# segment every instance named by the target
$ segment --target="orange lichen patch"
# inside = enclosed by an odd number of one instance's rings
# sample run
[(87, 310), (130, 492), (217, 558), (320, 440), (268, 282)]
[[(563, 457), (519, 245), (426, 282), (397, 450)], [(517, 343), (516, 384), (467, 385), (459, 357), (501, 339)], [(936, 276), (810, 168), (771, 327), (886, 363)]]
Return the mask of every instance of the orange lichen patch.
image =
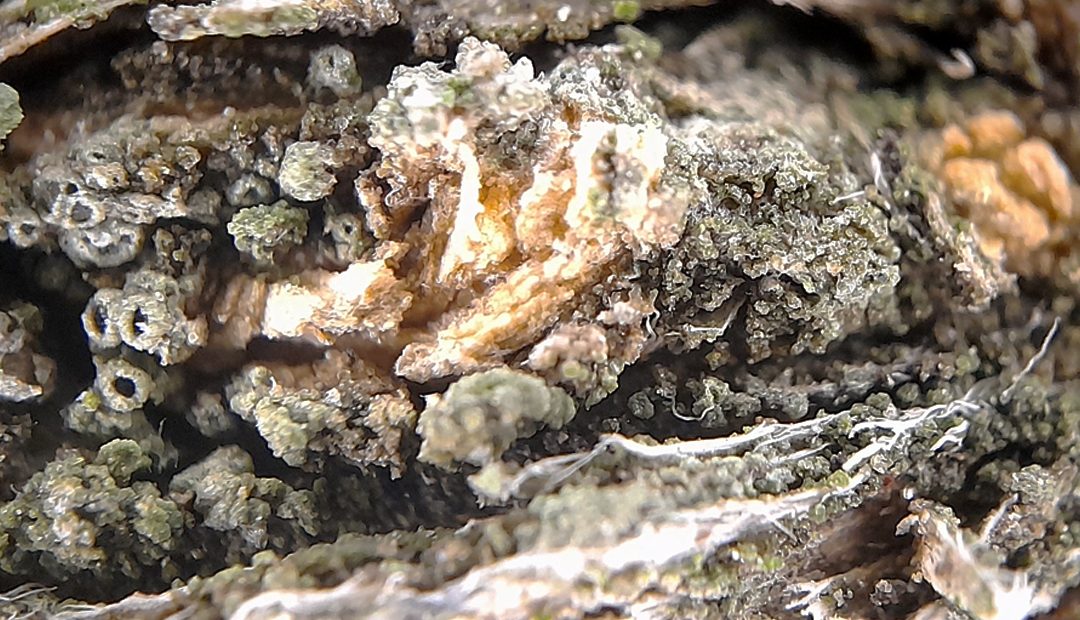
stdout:
[(1024, 128), (1017, 117), (1009, 111), (994, 111), (984, 113), (969, 119), (965, 126), (966, 133), (970, 140), (971, 146), (971, 156), (998, 159), (1005, 150), (1021, 141), (1025, 136)]
[(1046, 243), (1050, 235), (1049, 224), (1045, 213), (1030, 202), (1018, 196), (1001, 181), (999, 166), (992, 161), (968, 158), (956, 158), (945, 162), (942, 172), (947, 181), (951, 197), (963, 214), (973, 220), (978, 228), (981, 248), (988, 257), (1001, 260), (1005, 255), (1018, 256), (1033, 248), (1038, 248)]
[(1075, 233), (1074, 202), (1080, 193), (1067, 168), (1050, 145), (1040, 138), (1027, 138), (1020, 120), (1010, 112), (989, 112), (971, 118), (963, 126), (951, 125), (941, 132), (935, 161), (950, 199), (959, 214), (971, 221), (981, 250), (989, 258), (1002, 261), (1010, 271), (1024, 275), (1052, 275), (1057, 257), (1069, 252), (1069, 241)]
[(955, 125), (949, 125), (941, 132), (942, 148), (944, 158), (966, 157), (970, 155), (972, 150), (972, 140), (964, 130)]
[(1037, 138), (1025, 140), (1007, 151), (1001, 161), (1003, 181), (1018, 193), (1046, 211), (1052, 219), (1066, 220), (1072, 216), (1073, 206), (1071, 179), (1068, 171), (1051, 146), (1044, 140)]

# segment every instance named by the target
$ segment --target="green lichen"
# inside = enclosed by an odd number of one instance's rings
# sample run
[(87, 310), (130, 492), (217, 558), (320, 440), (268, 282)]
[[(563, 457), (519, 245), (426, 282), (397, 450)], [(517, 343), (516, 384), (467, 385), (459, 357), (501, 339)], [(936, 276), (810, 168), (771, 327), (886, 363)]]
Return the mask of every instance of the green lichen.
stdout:
[[(889, 236), (887, 221), (873, 205), (855, 200), (837, 203), (830, 169), (810, 152), (809, 146), (752, 125), (729, 125), (715, 134), (714, 171), (708, 173), (713, 203), (691, 214), (682, 241), (661, 269), (661, 306), (676, 314), (682, 342), (690, 349), (725, 332), (734, 312), (744, 311), (751, 360), (806, 351), (822, 353), (827, 345), (864, 323), (868, 309), (888, 306), (899, 277), (899, 249)], [(756, 148), (728, 150), (721, 145), (731, 142)]]
[(615, 0), (612, 9), (612, 16), (616, 21), (625, 22), (631, 22), (636, 20), (641, 14), (641, 6), (638, 0)]
[(55, 362), (41, 352), (40, 337), (44, 327), (43, 317), (39, 308), (29, 303), (19, 302), (0, 312), (0, 401), (17, 402), (31, 402), (49, 396), (55, 384), (56, 376)]
[(249, 417), (276, 455), (290, 465), (297, 466), (305, 462), (308, 443), (330, 425), (344, 426), (345, 422), (341, 410), (318, 401), (315, 394), (283, 395), (277, 398), (268, 398), (257, 391), (248, 392), (248, 386), (263, 386), (268, 393), (273, 384), (273, 379), (269, 369), (257, 367), (249, 370), (242, 383), (234, 384), (230, 405), (233, 410)]
[(205, 319), (198, 317), (191, 320), (183, 311), (184, 301), (193, 294), (197, 283), (188, 278), (178, 280), (158, 271), (147, 269), (128, 274), (123, 289), (102, 288), (93, 295), (83, 313), (82, 322), (93, 349), (98, 352), (114, 351), (122, 345), (154, 356), (165, 367), (185, 361), (207, 341), (208, 329)]
[(19, 94), (15, 89), (4, 83), (0, 83), (0, 150), (3, 146), (3, 140), (23, 121), (23, 113), (19, 103)]
[(233, 238), (236, 248), (255, 259), (258, 263), (271, 264), (275, 257), (287, 252), (290, 248), (302, 242), (307, 233), (308, 213), (306, 209), (289, 206), (284, 200), (273, 204), (250, 207), (237, 212), (227, 226), (227, 230)]
[(373, 246), (373, 240), (371, 234), (362, 218), (359, 214), (346, 212), (340, 213), (336, 212), (333, 207), (327, 206), (324, 210), (324, 217), (323, 234), (328, 236), (334, 259), (343, 264), (358, 262), (367, 255), (367, 251)]
[(310, 6), (281, 6), (273, 9), (261, 19), (262, 23), (255, 22), (249, 13), (242, 10), (232, 11), (226, 10), (218, 11), (208, 23), (215, 33), (228, 37), (238, 37), (247, 35), (264, 36), (295, 33), (304, 30), (312, 30), (317, 27), (319, 14), (317, 8)]
[(42, 571), (59, 578), (84, 578), (92, 572), (103, 586), (141, 575), (159, 579), (176, 576), (177, 566), (168, 556), (176, 547), (183, 525), (183, 515), (174, 503), (163, 497), (151, 482), (130, 481), (132, 475), (144, 470), (151, 462), (134, 441), (116, 440), (103, 446), (93, 460), (77, 455), (65, 456), (51, 462), (40, 472), (30, 479), (14, 500), (0, 507), (0, 529), (3, 533), (5, 552), (0, 563), (5, 571), (14, 574)]
[(156, 399), (160, 400), (161, 394), (148, 374), (141, 368), (119, 358), (108, 360), (99, 357), (97, 367), (97, 385), (84, 390), (69, 404), (60, 411), (66, 428), (86, 437), (101, 440), (123, 438), (135, 441), (146, 455), (152, 455), (159, 464), (172, 462), (176, 455), (175, 448), (164, 440), (150, 422), (142, 406), (154, 391)]
[[(33, 178), (9, 177), (30, 200), (30, 212), (18, 223), (7, 221), (9, 235), (21, 246), (37, 243), (57, 244), (79, 267), (115, 267), (132, 262), (145, 246), (149, 225), (165, 218), (185, 218), (206, 223), (218, 223), (223, 196), (235, 207), (268, 204), (278, 197), (268, 182), (254, 170), (277, 164), (283, 153), (273, 145), (267, 125), (289, 126), (299, 120), (295, 111), (265, 108), (201, 123), (169, 116), (146, 119), (123, 117), (59, 151), (42, 156), (33, 163)], [(216, 149), (225, 144), (232, 145), (231, 157), (221, 157)], [(255, 156), (255, 142), (265, 136), (268, 147)], [(204, 183), (212, 178), (213, 188)]]
[(276, 478), (256, 478), (250, 456), (237, 446), (227, 446), (216, 450), (200, 462), (175, 475), (170, 483), (170, 496), (182, 505), (190, 505), (196, 514), (200, 515), (201, 526), (233, 539), (242, 554), (250, 554), (268, 547), (271, 535), (302, 541), (308, 536), (319, 533), (313, 507), (315, 500), (311, 491), (295, 490)]
[(311, 87), (318, 89), (326, 88), (339, 97), (357, 96), (362, 93), (362, 80), (358, 72), (355, 58), (351, 52), (339, 45), (330, 45), (317, 51), (312, 55), (308, 70), (307, 80)]
[(158, 6), (149, 11), (148, 22), (158, 35), (167, 40), (191, 40), (210, 35), (216, 35), (235, 38), (248, 35), (264, 37), (297, 34), (306, 30), (316, 30), (319, 26), (319, 11), (315, 3), (275, 2), (249, 6), (235, 0), (214, 0), (211, 4), (185, 7)]
[(663, 46), (661, 41), (632, 26), (620, 25), (615, 28), (616, 38), (620, 46), (628, 56), (637, 62), (653, 62), (659, 59), (663, 53)]
[(393, 475), (400, 475), (402, 468), (401, 442), (416, 424), (416, 414), (411, 404), (401, 391), (390, 385), (371, 368), (340, 352), (333, 352), (314, 365), (320, 379), (298, 384), (287, 369), (269, 367), (253, 364), (236, 375), (226, 390), (231, 410), (256, 427), (276, 456), (293, 467), (316, 467), (329, 455), (339, 456), (356, 465), (372, 464), (389, 467)]
[(132, 4), (146, 4), (148, 0), (127, 0), (104, 2), (97, 0), (26, 0), (25, 5), (25, 11), (33, 14), (35, 21), (44, 22), (56, 19), (65, 19), (80, 23), (90, 20), (102, 19), (118, 6)]
[(333, 164), (333, 151), (327, 146), (313, 142), (296, 142), (286, 148), (278, 178), (278, 182), (284, 194), (297, 200), (307, 202), (315, 201), (328, 195), (332, 192), (336, 179), (329, 169)]
[[(1076, 22), (1047, 0), (965, 8), (940, 0), (913, 0), (855, 13), (834, 2), (817, 7), (857, 34), (858, 59), (783, 29), (822, 19), (763, 7), (744, 20), (729, 6), (667, 20), (678, 0), (538, 0), (529, 3), (368, 1), (337, 3), (220, 1), (156, 4), (150, 25), (167, 41), (221, 35), (190, 45), (123, 39), (113, 61), (35, 84), (36, 108), (0, 172), (0, 215), (6, 251), (1, 295), (25, 295), (34, 305), (0, 299), (0, 394), (6, 401), (0, 439), (0, 567), (8, 578), (58, 586), (57, 596), (117, 598), (135, 589), (164, 591), (174, 578), (189, 580), (159, 597), (131, 599), (164, 615), (229, 616), (257, 594), (327, 616), (482, 616), (496, 600), (507, 617), (568, 617), (648, 603), (656, 616), (782, 617), (834, 611), (852, 617), (908, 617), (944, 599), (976, 609), (940, 580), (910, 578), (919, 559), (936, 555), (924, 531), (897, 538), (897, 522), (929, 505), (988, 571), (1004, 566), (1049, 602), (1077, 581), (1080, 377), (1073, 256), (1061, 256), (1047, 282), (1019, 281), (980, 254), (971, 225), (953, 211), (919, 148), (926, 132), (982, 106), (1010, 108), (1075, 163), (1076, 46), (1056, 45)], [(516, 242), (528, 236), (501, 206), (534, 182), (593, 179), (577, 208), (609, 224), (681, 207), (668, 221), (671, 243), (634, 243), (635, 227), (591, 279), (558, 290), (569, 302), (528, 325), (529, 335), (478, 353), (449, 326), (520, 265), (558, 253), (589, 257), (603, 239), (564, 240), (566, 206), (560, 194), (535, 205), (558, 240), (533, 255), (513, 251), (465, 287), (440, 282), (438, 261), (475, 160), (486, 225)], [(334, 300), (319, 283), (357, 265), (384, 265), (408, 296), (401, 314), (379, 333), (315, 322), (299, 343), (260, 336), (267, 289), (292, 286)], [(87, 27), (118, 3), (8, 2), (0, 61), (42, 21), (77, 17)], [(580, 158), (590, 122), (653, 133), (666, 150), (661, 177), (644, 188), (641, 163), (612, 130), (589, 161)], [(551, 41), (581, 38), (613, 21), (637, 21), (644, 31), (619, 26), (615, 46), (539, 47), (538, 67), (470, 34), (515, 47), (545, 35)], [(422, 366), (429, 335), (442, 329), (474, 367), (408, 375), (397, 362), (406, 348)], [(940, 52), (955, 47), (973, 55), (979, 80), (944, 80), (960, 68)], [(15, 92), (0, 87), (0, 135), (18, 114)], [(327, 29), (313, 38), (223, 39)], [(401, 27), (372, 42), (338, 33), (370, 33), (394, 22)], [(419, 64), (397, 45), (403, 33), (429, 62)], [(1, 612), (35, 596), (17, 591), (0, 598)], [(1056, 339), (1039, 349), (1054, 317), (1062, 317)], [(568, 269), (552, 267), (537, 278), (569, 278)], [(67, 54), (58, 40), (40, 59)]]
[(457, 463), (485, 464), (499, 458), (515, 439), (529, 436), (542, 426), (560, 428), (574, 416), (575, 407), (572, 399), (561, 389), (550, 387), (542, 380), (527, 374), (503, 368), (497, 368), (465, 377), (454, 383), (443, 395), (431, 397), (417, 424), (417, 431), (423, 440), (419, 459), (444, 467), (452, 467)]
[(375, 564), (406, 566), (429, 548), (437, 538), (436, 532), (423, 531), (394, 533), (375, 536), (346, 534), (331, 543), (316, 544), (279, 558), (270, 551), (258, 554), (250, 566), (239, 570), (226, 570), (213, 575), (193, 578), (186, 583), (190, 607), (203, 609), (207, 614), (219, 614), (228, 618), (247, 598), (267, 589), (329, 587), (335, 586), (353, 572)]

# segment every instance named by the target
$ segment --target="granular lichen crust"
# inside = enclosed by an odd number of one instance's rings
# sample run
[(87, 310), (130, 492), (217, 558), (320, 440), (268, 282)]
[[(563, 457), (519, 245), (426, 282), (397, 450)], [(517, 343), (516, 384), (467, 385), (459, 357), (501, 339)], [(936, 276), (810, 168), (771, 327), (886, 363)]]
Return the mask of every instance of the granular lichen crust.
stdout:
[(144, 481), (132, 482), (131, 475), (150, 466), (150, 460), (133, 441), (117, 440), (103, 446), (92, 461), (75, 454), (52, 462), (30, 480), (16, 498), (0, 508), (0, 525), (3, 529), (4, 571), (19, 574), (31, 568), (61, 578), (71, 578), (97, 567), (109, 567), (99, 575), (104, 579), (139, 578), (144, 571), (166, 577), (176, 568), (167, 559), (182, 526), (183, 514), (153, 484)]
[(539, 378), (506, 369), (493, 369), (466, 377), (455, 383), (444, 394), (430, 397), (417, 424), (417, 431), (423, 441), (417, 458), (448, 468), (456, 462), (483, 465), (499, 459), (504, 451), (518, 438), (530, 436), (542, 425), (551, 428), (561, 428), (574, 416), (574, 402), (561, 389), (549, 387)]
[(22, 110), (19, 105), (19, 97), (18, 92), (7, 84), (0, 83), (0, 146), (4, 138), (20, 124), (23, 118)]
[[(269, 263), (273, 262), (275, 252), (281, 253), (302, 242), (307, 233), (308, 213), (303, 209), (289, 207), (284, 201), (273, 204), (254, 206), (239, 210), (227, 226), (227, 230), (232, 237), (238, 250), (253, 257), (258, 262)], [(286, 161), (289, 154), (286, 150)]]
[[(252, 177), (243, 174), (244, 165), (257, 164), (243, 160), (254, 157), (253, 147), (267, 125), (288, 122), (289, 113), (269, 108), (240, 116), (193, 123), (178, 117), (158, 117), (151, 120), (124, 118), (76, 143), (67, 153), (47, 155), (34, 162), (31, 206), (39, 222), (37, 231), (14, 230), (9, 222), (9, 236), (17, 242), (31, 234), (36, 243), (54, 243), (81, 267), (116, 267), (133, 261), (144, 246), (147, 227), (162, 219), (183, 218), (210, 223), (219, 221), (222, 195), (198, 184), (208, 175), (226, 175), (228, 204), (239, 207), (268, 202), (276, 197), (268, 183), (252, 185)], [(218, 138), (234, 144), (232, 150), (222, 151)]]
[(226, 391), (232, 411), (256, 427), (274, 454), (291, 466), (317, 465), (322, 454), (337, 456), (358, 465), (373, 464), (390, 468), (396, 476), (406, 467), (401, 453), (404, 437), (412, 432), (416, 422), (416, 413), (407, 393), (364, 361), (344, 352), (328, 351), (324, 357), (308, 366), (250, 365), (237, 374)]

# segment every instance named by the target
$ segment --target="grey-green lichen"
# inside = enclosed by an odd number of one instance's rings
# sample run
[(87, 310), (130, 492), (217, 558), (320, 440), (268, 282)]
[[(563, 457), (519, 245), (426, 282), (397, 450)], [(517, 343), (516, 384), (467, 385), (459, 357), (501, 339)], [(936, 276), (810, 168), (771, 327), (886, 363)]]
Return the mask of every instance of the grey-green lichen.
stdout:
[(69, 404), (61, 410), (61, 416), (67, 428), (80, 434), (100, 440), (123, 438), (135, 441), (147, 455), (153, 455), (159, 464), (175, 460), (176, 449), (160, 435), (147, 418), (144, 406), (161, 404), (169, 385), (168, 377), (150, 361), (137, 355), (112, 357), (99, 355), (94, 357), (95, 377), (94, 384), (83, 391)]
[[(266, 139), (267, 126), (287, 121), (291, 113), (269, 108), (206, 122), (194, 122), (169, 115), (148, 120), (124, 118), (74, 144), (68, 151), (47, 155), (34, 162), (30, 205), (16, 205), (8, 224), (8, 236), (22, 248), (33, 244), (56, 245), (81, 267), (116, 267), (133, 261), (145, 245), (148, 227), (161, 219), (183, 218), (210, 223), (220, 220), (223, 194), (230, 205), (238, 207), (269, 203), (278, 196), (261, 175), (274, 176), (282, 153), (274, 143)], [(224, 192), (199, 185), (209, 175), (225, 185)], [(224, 151), (218, 148), (226, 142), (235, 147)]]
[(515, 371), (497, 368), (468, 376), (454, 383), (443, 395), (430, 396), (417, 424), (417, 431), (422, 439), (419, 459), (445, 467), (460, 463), (482, 465), (498, 459), (514, 440), (532, 435), (541, 425), (558, 429), (574, 417), (575, 407), (572, 399), (560, 389), (547, 386), (541, 379)]
[(0, 62), (16, 57), (60, 32), (72, 27), (87, 28), (106, 18), (114, 11), (126, 5), (147, 4), (146, 0), (20, 0), (13, 2), (7, 2), (0, 6)]
[(712, 185), (710, 207), (691, 213), (682, 241), (660, 268), (661, 316), (675, 317), (679, 339), (687, 348), (722, 339), (735, 313), (743, 312), (751, 362), (776, 354), (821, 353), (829, 343), (865, 323), (867, 312), (888, 304), (899, 278), (899, 249), (888, 235), (887, 220), (875, 206), (858, 199), (837, 200), (842, 188), (828, 186), (845, 175), (810, 154), (807, 145), (749, 125), (729, 125), (713, 138), (719, 145), (736, 143), (744, 146), (739, 151), (718, 146), (706, 178)]
[(96, 568), (112, 579), (139, 578), (144, 572), (160, 577), (175, 577), (175, 565), (168, 560), (168, 554), (175, 547), (183, 522), (183, 514), (150, 481), (131, 481), (132, 476), (150, 466), (150, 460), (133, 441), (116, 440), (103, 446), (92, 460), (75, 453), (52, 462), (32, 478), (14, 499), (0, 508), (0, 541), (4, 548), (2, 566), (5, 571), (19, 573), (31, 568), (62, 578), (72, 578)]
[(173, 477), (169, 486), (170, 496), (181, 505), (190, 506), (200, 517), (200, 526), (229, 537), (238, 537), (239, 546), (249, 553), (267, 548), (270, 536), (283, 536), (270, 528), (278, 521), (292, 523), (289, 527), (295, 530), (290, 535), (303, 539), (319, 532), (314, 513), (314, 496), (312, 492), (292, 489), (278, 479), (255, 477), (250, 456), (236, 445), (218, 449), (201, 461)]
[(23, 3), (24, 10), (32, 14), (35, 21), (42, 22), (58, 19), (65, 19), (80, 23), (105, 17), (118, 5), (139, 3), (139, 0), (129, 0), (125, 2), (100, 2), (93, 0), (28, 0)]
[(160, 6), (149, 13), (148, 21), (158, 34), (168, 40), (189, 40), (209, 35), (220, 35), (228, 37), (238, 37), (246, 35), (267, 36), (298, 33), (318, 27), (318, 11), (312, 4), (292, 1), (263, 3), (250, 7), (234, 0), (215, 0), (210, 4), (176, 7)]
[(212, 2), (185, 6), (159, 6), (150, 10), (148, 20), (152, 29), (166, 41), (187, 40), (216, 35), (228, 37), (290, 35), (326, 28), (341, 32), (371, 34), (387, 26), (403, 24), (413, 32), (415, 50), (424, 55), (445, 53), (451, 45), (469, 34), (511, 48), (517, 48), (539, 37), (560, 41), (580, 39), (607, 24), (634, 22), (646, 11), (693, 4), (684, 0), (658, 0), (548, 1), (524, 6), (495, 4), (487, 0), (471, 3), (440, 1), (419, 5), (391, 0), (365, 0), (361, 2), (296, 0), (271, 0), (252, 4), (236, 0), (213, 0)]
[(15, 89), (5, 83), (0, 83), (0, 148), (2, 148), (4, 138), (14, 130), (23, 120), (23, 113), (19, 103), (19, 94)]
[(189, 276), (178, 280), (158, 271), (148, 269), (129, 273), (122, 288), (101, 288), (91, 298), (82, 315), (82, 324), (93, 350), (100, 352), (126, 347), (152, 355), (163, 365), (172, 365), (186, 360), (207, 341), (208, 329), (204, 317), (188, 318), (183, 310), (184, 300), (197, 293), (198, 280)]
[(306, 369), (252, 364), (237, 374), (226, 390), (231, 410), (256, 427), (275, 455), (294, 467), (317, 467), (326, 456), (338, 456), (355, 465), (375, 464), (388, 467), (396, 476), (403, 470), (402, 443), (416, 425), (416, 413), (406, 394), (361, 360), (344, 352), (332, 351)]
[(312, 54), (307, 77), (310, 86), (314, 89), (328, 89), (338, 97), (348, 97), (362, 94), (362, 79), (358, 72), (355, 57), (350, 51), (339, 45), (331, 45), (318, 50)]
[[(328, 196), (332, 191), (337, 179), (326, 169), (332, 164), (333, 151), (327, 146), (314, 142), (296, 142), (286, 148), (278, 178), (278, 182), (284, 194), (300, 201), (309, 202)], [(279, 227), (288, 228), (283, 222)]]
[[(232, 236), (236, 248), (261, 263), (268, 264), (272, 263), (276, 253), (279, 256), (294, 246), (302, 242), (307, 233), (308, 215), (306, 209), (293, 207), (282, 201), (269, 205), (261, 205), (240, 209), (227, 224), (227, 231)], [(282, 185), (284, 191), (297, 191), (283, 180)]]
[(68, 579), (76, 583), (115, 587), (126, 580), (155, 582), (184, 575), (199, 556), (215, 556), (214, 563), (247, 561), (257, 551), (291, 549), (309, 542), (327, 526), (318, 513), (327, 503), (325, 490), (295, 489), (279, 479), (255, 476), (251, 456), (238, 446), (224, 446), (174, 475), (164, 491), (148, 478), (153, 459), (133, 440), (117, 439), (102, 445), (94, 456), (68, 450), (35, 474), (0, 511), (0, 547), (4, 548), (2, 567), (8, 574), (37, 574), (39, 578)]

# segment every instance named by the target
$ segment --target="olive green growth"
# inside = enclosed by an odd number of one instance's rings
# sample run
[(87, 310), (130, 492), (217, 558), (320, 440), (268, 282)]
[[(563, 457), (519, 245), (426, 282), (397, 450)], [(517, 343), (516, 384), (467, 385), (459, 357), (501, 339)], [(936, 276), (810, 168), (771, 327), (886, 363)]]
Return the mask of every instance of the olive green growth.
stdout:
[(5, 83), (0, 83), (0, 150), (2, 150), (4, 138), (14, 130), (23, 121), (23, 113), (19, 103), (19, 94), (15, 89)]
[(423, 440), (419, 456), (423, 460), (447, 468), (456, 461), (481, 465), (496, 460), (517, 438), (531, 436), (543, 425), (556, 428), (563, 427), (575, 414), (574, 402), (562, 389), (549, 386), (541, 379), (525, 373), (504, 368), (498, 368), (465, 377), (454, 384), (443, 395), (429, 397), (428, 407), (421, 413), (418, 423), (418, 431)]
[(90, 11), (99, 3), (95, 0), (26, 0), (26, 12), (32, 12), (36, 21), (45, 21), (60, 17), (68, 16), (72, 17), (82, 15)]
[(636, 61), (643, 61), (654, 62), (660, 58), (664, 50), (661, 41), (631, 25), (617, 25), (615, 29), (616, 40), (627, 56)]
[(74, 576), (85, 571), (99, 572), (103, 584), (114, 578), (132, 578), (145, 574), (160, 578), (168, 576), (168, 553), (173, 547), (183, 525), (183, 516), (174, 503), (162, 497), (157, 487), (148, 481), (130, 482), (132, 475), (149, 467), (150, 459), (134, 441), (120, 439), (105, 444), (91, 461), (78, 454), (72, 454), (51, 462), (40, 472), (34, 475), (14, 499), (0, 508), (0, 546), (7, 546), (0, 566), (7, 572), (43, 571), (55, 577)]
[(279, 35), (293, 35), (308, 30), (313, 30), (319, 27), (319, 14), (313, 2), (289, 3), (265, 3), (245, 6), (242, 2), (226, 1), (191, 7), (173, 7), (165, 5), (155, 7), (149, 12), (148, 23), (161, 38), (168, 40), (191, 40), (210, 35), (217, 35), (232, 38), (247, 36), (265, 37)]
[(305, 209), (292, 207), (282, 200), (272, 205), (262, 205), (239, 210), (227, 226), (228, 233), (233, 237), (236, 248), (242, 252), (251, 256), (259, 263), (267, 263), (272, 262), (276, 253), (301, 243), (307, 233), (308, 214)]
[(615, 0), (613, 7), (613, 16), (617, 21), (626, 22), (632, 22), (639, 18), (641, 14), (641, 6), (638, 0)]
[(270, 11), (261, 24), (252, 20), (249, 14), (240, 10), (234, 12), (222, 11), (218, 13), (220, 17), (216, 23), (220, 30), (220, 34), (227, 37), (238, 37), (247, 35), (264, 36), (296, 32), (317, 27), (318, 15), (316, 9), (308, 6), (281, 6)]
[(286, 148), (278, 178), (281, 189), (286, 195), (300, 201), (309, 202), (318, 200), (329, 195), (333, 190), (336, 180), (330, 169), (333, 164), (333, 152), (331, 148), (317, 142), (306, 141), (293, 143)]

